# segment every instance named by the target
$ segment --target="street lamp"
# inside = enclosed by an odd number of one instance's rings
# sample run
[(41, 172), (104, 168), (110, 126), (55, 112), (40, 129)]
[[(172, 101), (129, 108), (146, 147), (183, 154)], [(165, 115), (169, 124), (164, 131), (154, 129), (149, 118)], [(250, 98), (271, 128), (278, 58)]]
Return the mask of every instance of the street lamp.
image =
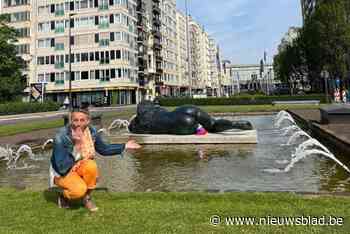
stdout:
[(71, 17), (77, 14), (75, 13), (69, 13), (69, 28), (68, 35), (69, 53), (68, 63), (69, 65), (69, 111), (71, 112), (73, 108), (72, 97), (72, 85), (71, 68)]

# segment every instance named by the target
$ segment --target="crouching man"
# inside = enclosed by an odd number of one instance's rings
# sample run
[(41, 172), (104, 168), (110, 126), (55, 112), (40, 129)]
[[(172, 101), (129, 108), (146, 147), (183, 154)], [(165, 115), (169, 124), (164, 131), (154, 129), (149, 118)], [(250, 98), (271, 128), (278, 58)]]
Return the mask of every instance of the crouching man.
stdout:
[(130, 140), (124, 144), (108, 144), (104, 143), (101, 137), (94, 127), (90, 126), (90, 116), (88, 110), (84, 109), (75, 109), (71, 114), (71, 124), (60, 129), (56, 136), (54, 141), (53, 152), (51, 159), (51, 165), (54, 172), (54, 183), (59, 187), (63, 189), (63, 193), (58, 198), (58, 205), (62, 208), (69, 208), (69, 200), (82, 199), (85, 207), (90, 211), (94, 212), (98, 209), (91, 199), (91, 192), (96, 186), (96, 182), (98, 175), (98, 171), (95, 159), (95, 150), (101, 155), (106, 156), (120, 154), (126, 149), (137, 149), (142, 147), (133, 140)]

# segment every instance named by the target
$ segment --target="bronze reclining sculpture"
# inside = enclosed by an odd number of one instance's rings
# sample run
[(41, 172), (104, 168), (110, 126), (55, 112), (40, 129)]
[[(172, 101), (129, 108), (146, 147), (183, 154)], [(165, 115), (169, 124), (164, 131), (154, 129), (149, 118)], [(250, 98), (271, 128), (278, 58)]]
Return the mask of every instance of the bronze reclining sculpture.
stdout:
[(170, 112), (163, 108), (148, 101), (145, 101), (137, 106), (137, 115), (130, 122), (128, 128), (131, 133), (142, 134), (163, 134), (186, 135), (195, 134), (197, 129), (200, 125), (205, 128), (208, 132), (213, 133), (221, 132), (223, 131), (232, 129), (249, 130), (254, 129), (249, 121), (233, 121), (222, 119), (214, 119), (207, 113), (195, 106), (191, 105), (183, 105)]

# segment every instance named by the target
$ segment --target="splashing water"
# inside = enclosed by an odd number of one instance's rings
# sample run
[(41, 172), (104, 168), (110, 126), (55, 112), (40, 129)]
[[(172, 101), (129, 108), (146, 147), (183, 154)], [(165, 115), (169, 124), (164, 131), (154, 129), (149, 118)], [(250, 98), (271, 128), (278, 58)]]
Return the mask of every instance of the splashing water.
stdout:
[(36, 160), (32, 151), (31, 147), (27, 145), (21, 145), (15, 153), (12, 153), (9, 158), (6, 165), (7, 165), (7, 169), (15, 169), (17, 168), (17, 164), (16, 166), (18, 160), (21, 156), (22, 154), (20, 153), (24, 152), (28, 153), (29, 158), (32, 160)]
[(128, 131), (129, 121), (120, 119), (117, 119), (113, 121), (108, 128), (108, 132), (109, 131), (112, 129), (117, 128), (121, 128), (123, 127), (127, 129)]
[(296, 139), (302, 136), (304, 136), (310, 139), (313, 138), (310, 135), (305, 132), (301, 130), (297, 132), (296, 132), (291, 136), (286, 144), (286, 145), (290, 145), (294, 143), (292, 142), (295, 142)]
[(323, 145), (320, 142), (313, 138), (310, 139), (300, 144), (296, 149), (295, 154), (292, 155), (292, 157), (294, 157), (299, 154), (300, 154), (304, 151), (309, 147), (313, 146), (320, 147), (318, 148), (329, 154), (331, 154), (331, 152)]
[(55, 141), (53, 139), (49, 139), (46, 141), (45, 142), (42, 146), (43, 147), (41, 147), (43, 151), (47, 145), (47, 144), (51, 144)]
[(1, 147), (0, 148), (0, 160), (4, 160), (8, 161), (11, 156), (13, 153), (13, 151), (11, 147), (7, 146), (5, 147), (7, 148)]
[(285, 131), (281, 134), (284, 136), (288, 135), (289, 134), (293, 131), (301, 131), (301, 129), (296, 125), (290, 125), (292, 126), (288, 126), (282, 129), (282, 131)]
[(275, 119), (276, 121), (281, 118), (281, 117), (287, 115), (291, 115), (286, 111), (283, 110), (281, 111), (276, 115)]
[(291, 162), (287, 165), (283, 171), (286, 172), (290, 171), (293, 168), (294, 164), (306, 157), (310, 155), (320, 155), (325, 156), (333, 160), (341, 166), (348, 172), (350, 173), (350, 169), (338, 160), (332, 153), (326, 152), (322, 150), (316, 149), (310, 149), (312, 150), (307, 150), (299, 152), (292, 158)]
[(294, 124), (294, 125), (296, 124), (294, 118), (293, 120), (292, 116), (288, 115), (283, 115), (282, 117), (278, 119), (278, 120), (275, 124), (275, 125), (278, 129), (282, 123), (286, 120), (287, 120)]

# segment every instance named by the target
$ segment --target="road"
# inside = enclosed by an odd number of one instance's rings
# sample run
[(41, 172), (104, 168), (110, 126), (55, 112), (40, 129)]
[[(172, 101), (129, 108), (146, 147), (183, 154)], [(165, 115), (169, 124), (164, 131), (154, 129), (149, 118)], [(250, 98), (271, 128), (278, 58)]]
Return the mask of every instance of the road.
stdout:
[[(61, 111), (46, 112), (38, 113), (32, 113), (26, 114), (12, 115), (0, 116), (0, 125), (12, 124), (19, 123), (34, 121), (42, 120), (45, 121), (49, 120), (53, 120), (61, 118), (68, 113), (65, 109)], [(126, 105), (128, 106), (107, 107), (94, 107), (90, 108), (90, 112), (93, 113), (100, 113), (117, 111), (126, 110), (134, 108), (136, 108), (136, 105)]]

